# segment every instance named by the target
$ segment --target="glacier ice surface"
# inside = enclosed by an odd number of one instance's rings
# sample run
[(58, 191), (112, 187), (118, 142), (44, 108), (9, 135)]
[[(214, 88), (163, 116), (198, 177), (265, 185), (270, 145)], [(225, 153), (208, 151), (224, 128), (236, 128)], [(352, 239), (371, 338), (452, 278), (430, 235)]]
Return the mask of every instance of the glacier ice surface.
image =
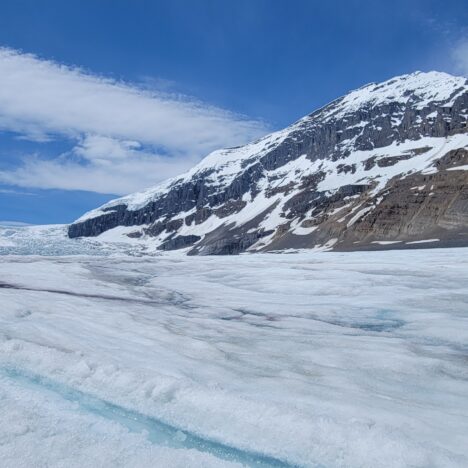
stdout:
[(16, 245), (36, 244), (35, 255), (0, 255), (0, 457), (3, 466), (113, 466), (270, 466), (345, 467), (468, 466), (468, 344), (468, 248), (354, 253), (302, 252), (291, 254), (254, 254), (231, 257), (188, 257), (176, 252), (151, 257), (120, 254), (115, 246), (75, 250), (57, 234), (54, 247), (37, 247), (43, 240), (24, 234), (0, 234)]

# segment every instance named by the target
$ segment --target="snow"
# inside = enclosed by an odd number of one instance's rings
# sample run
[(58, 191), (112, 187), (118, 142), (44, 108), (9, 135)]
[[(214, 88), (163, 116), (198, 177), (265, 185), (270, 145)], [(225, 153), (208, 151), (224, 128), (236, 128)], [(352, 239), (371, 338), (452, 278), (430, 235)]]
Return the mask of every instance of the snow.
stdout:
[(372, 241), (371, 243), (373, 244), (388, 245), (399, 243), (402, 241)]
[(427, 240), (422, 240), (406, 242), (406, 244), (414, 244), (427, 243), (438, 242), (441, 240), (439, 239), (425, 239)]
[(229, 462), (255, 466), (390, 467), (423, 466), (465, 467), (468, 463), (468, 377), (465, 360), (468, 331), (468, 249), (433, 249), (430, 256), (425, 250), (353, 253), (303, 252), (288, 255), (254, 254), (231, 257), (188, 257), (175, 253), (152, 257), (64, 257), (0, 256), (0, 279), (10, 287), (0, 287), (0, 415), (0, 457), (5, 468), (20, 466), (228, 466)]
[(315, 231), (318, 227), (319, 226), (304, 227), (300, 225), (297, 225), (297, 226), (293, 228), (291, 232), (296, 235), (308, 235)]
[(448, 107), (457, 96), (468, 90), (468, 86), (466, 78), (433, 71), (428, 73), (418, 72), (397, 77), (378, 84), (374, 83), (365, 86), (353, 91), (337, 101), (335, 105), (328, 114), (328, 118), (340, 118), (361, 108), (397, 102), (403, 104), (407, 104), (412, 93), (416, 97), (415, 109), (422, 109), (432, 102), (440, 103)]
[[(377, 189), (382, 189), (391, 178), (399, 175), (403, 176), (413, 170), (422, 170), (424, 174), (434, 173), (438, 170), (432, 165), (433, 161), (442, 156), (451, 150), (468, 146), (468, 137), (465, 133), (443, 138), (424, 137), (417, 140), (408, 140), (402, 143), (394, 142), (390, 146), (364, 151), (354, 151), (347, 157), (336, 161), (328, 160), (324, 161), (322, 169), (328, 173), (327, 177), (318, 184), (318, 190), (336, 190), (342, 186), (350, 184), (377, 182)], [(376, 165), (368, 171), (364, 170), (363, 164), (368, 158), (396, 157), (415, 149), (431, 147), (429, 151), (420, 154), (408, 159), (399, 161), (394, 165), (383, 168)], [(341, 164), (356, 164), (357, 170), (353, 175), (351, 172), (338, 174), (337, 167)]]
[(451, 171), (460, 170), (468, 170), (468, 165), (462, 165), (460, 166), (447, 168), (447, 170)]
[(139, 231), (143, 228), (149, 227), (146, 225), (141, 225), (139, 226), (118, 226), (114, 228), (108, 230), (102, 233), (99, 237), (99, 242), (121, 242), (123, 238), (127, 238), (126, 243), (140, 244), (139, 238), (128, 237), (129, 234), (136, 231)]
[(353, 224), (364, 216), (370, 211), (372, 210), (372, 207), (365, 207), (360, 210), (348, 221), (347, 226), (348, 227), (352, 226)]
[(0, 238), (0, 247), (14, 247), (16, 244), (13, 242), (9, 240), (4, 238)]

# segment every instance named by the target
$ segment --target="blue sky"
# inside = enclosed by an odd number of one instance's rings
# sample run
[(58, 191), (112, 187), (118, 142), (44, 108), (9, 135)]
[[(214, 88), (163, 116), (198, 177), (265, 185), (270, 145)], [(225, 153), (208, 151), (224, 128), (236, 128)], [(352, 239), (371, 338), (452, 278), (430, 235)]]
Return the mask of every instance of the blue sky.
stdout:
[(144, 1), (95, 0), (41, 1), (3, 0), (0, 7), (0, 123), (0, 220), (40, 223), (67, 223), (110, 198), (153, 185), (189, 168), (214, 148), (244, 143), (271, 130), (279, 129), (352, 89), (367, 83), (418, 70), (438, 70), (468, 75), (468, 5), (466, 0), (320, 1), (241, 0), (231, 1), (198, 0)]

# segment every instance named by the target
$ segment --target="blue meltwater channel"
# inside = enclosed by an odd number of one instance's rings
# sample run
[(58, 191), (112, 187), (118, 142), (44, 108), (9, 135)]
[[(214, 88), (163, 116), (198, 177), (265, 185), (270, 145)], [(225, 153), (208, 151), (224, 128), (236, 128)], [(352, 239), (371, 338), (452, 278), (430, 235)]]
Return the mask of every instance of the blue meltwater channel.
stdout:
[(25, 387), (31, 388), (31, 390), (52, 392), (64, 399), (77, 404), (80, 410), (115, 422), (125, 427), (132, 432), (145, 433), (149, 441), (155, 444), (175, 448), (195, 449), (199, 451), (209, 453), (221, 459), (240, 463), (249, 467), (292, 467), (296, 466), (275, 458), (252, 452), (246, 451), (203, 438), (194, 434), (177, 428), (159, 420), (108, 402), (42, 376), (37, 375), (14, 368), (2, 368), (0, 372), (3, 376)]

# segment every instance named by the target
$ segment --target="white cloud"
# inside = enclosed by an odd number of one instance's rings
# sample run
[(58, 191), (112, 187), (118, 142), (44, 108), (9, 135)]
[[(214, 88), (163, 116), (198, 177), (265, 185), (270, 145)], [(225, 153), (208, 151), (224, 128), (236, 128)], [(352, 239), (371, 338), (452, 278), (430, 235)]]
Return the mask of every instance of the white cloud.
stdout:
[(187, 169), (203, 156), (217, 148), (241, 144), (256, 138), (267, 131), (263, 122), (249, 120), (225, 110), (173, 94), (151, 92), (142, 88), (91, 74), (80, 69), (66, 66), (3, 47), (0, 51), (0, 129), (16, 132), (23, 138), (42, 143), (58, 136), (76, 140), (75, 149), (52, 160), (29, 156), (16, 169), (0, 172), (0, 181), (17, 185), (46, 188), (80, 189), (119, 194), (147, 187)]
[(462, 73), (463, 75), (468, 77), (468, 38), (459, 41), (456, 45), (452, 52), (452, 58), (454, 62), (456, 71), (458, 73)]
[[(187, 157), (176, 157), (172, 158), (136, 151), (130, 149), (126, 155), (119, 154), (119, 150), (113, 150), (112, 155), (104, 154), (100, 158), (97, 149), (93, 149), (87, 154), (87, 158), (92, 152), (92, 158), (81, 161), (73, 157), (63, 156), (53, 160), (44, 160), (32, 155), (24, 160), (23, 164), (15, 169), (7, 171), (0, 171), (0, 180), (4, 183), (23, 187), (50, 188), (69, 190), (84, 190), (96, 192), (123, 195), (149, 187), (160, 181), (181, 173), (193, 166), (197, 162)], [(77, 147), (75, 152), (84, 154), (83, 148)]]
[(139, 142), (128, 140), (119, 141), (115, 139), (99, 135), (86, 135), (74, 149), (74, 153), (88, 160), (98, 160), (107, 159), (111, 161), (117, 159), (124, 159), (135, 154), (141, 146)]

